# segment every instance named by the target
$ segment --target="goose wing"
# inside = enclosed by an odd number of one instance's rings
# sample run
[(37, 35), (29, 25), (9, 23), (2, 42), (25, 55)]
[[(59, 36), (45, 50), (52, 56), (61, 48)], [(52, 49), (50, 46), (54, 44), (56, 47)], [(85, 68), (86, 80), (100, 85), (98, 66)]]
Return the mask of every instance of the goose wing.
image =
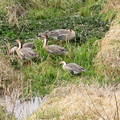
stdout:
[(57, 29), (59, 30), (55, 30), (49, 31), (53, 34), (55, 33), (58, 34), (68, 34), (70, 31), (66, 29)]
[(58, 34), (58, 39), (62, 41), (68, 40), (67, 34), (60, 34), (59, 36)]
[(35, 47), (34, 42), (30, 42), (23, 44), (23, 47), (26, 48), (28, 48), (26, 47), (30, 48), (34, 49)]
[(57, 45), (49, 45), (48, 48), (48, 52), (52, 53), (53, 54), (58, 54), (58, 55), (68, 52), (66, 49)]
[(19, 50), (19, 53), (23, 60), (25, 59), (34, 58), (32, 57), (37, 57), (38, 55), (38, 54), (34, 52), (31, 48), (23, 48)]
[(60, 29), (56, 30), (49, 31), (51, 32), (51, 36), (54, 38), (59, 39), (59, 37), (63, 35), (64, 36), (68, 34), (69, 32), (69, 30), (63, 29)]
[(86, 70), (82, 67), (75, 63), (69, 63), (66, 65), (66, 69), (71, 70), (77, 72), (81, 72)]

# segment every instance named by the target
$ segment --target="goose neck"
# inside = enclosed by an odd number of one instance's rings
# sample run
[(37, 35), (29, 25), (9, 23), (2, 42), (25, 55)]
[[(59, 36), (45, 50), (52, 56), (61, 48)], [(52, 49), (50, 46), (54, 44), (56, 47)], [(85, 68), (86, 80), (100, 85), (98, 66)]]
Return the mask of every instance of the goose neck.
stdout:
[(66, 64), (65, 60), (64, 62), (63, 60), (63, 66), (67, 65)]
[(43, 45), (44, 47), (47, 46), (47, 40), (48, 39), (44, 38), (44, 44)]
[(65, 71), (66, 62), (64, 61), (62, 63), (63, 65), (62, 67)]
[(21, 42), (17, 43), (19, 44), (19, 49), (23, 48), (22, 47), (22, 43)]

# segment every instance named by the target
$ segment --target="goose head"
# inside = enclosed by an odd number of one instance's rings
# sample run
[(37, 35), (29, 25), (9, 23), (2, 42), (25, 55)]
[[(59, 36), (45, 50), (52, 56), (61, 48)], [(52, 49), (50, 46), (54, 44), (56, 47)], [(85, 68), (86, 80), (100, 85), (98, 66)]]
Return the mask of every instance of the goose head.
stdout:
[(47, 34), (43, 33), (42, 33), (38, 35), (40, 36), (39, 37), (43, 38), (44, 42), (43, 46), (46, 47), (47, 46), (48, 38)]
[(20, 49), (24, 46), (22, 46), (22, 41), (20, 39), (16, 39), (16, 41), (19, 45), (19, 49)]
[(37, 35), (37, 37), (41, 37), (42, 33), (43, 34), (46, 34), (48, 38), (51, 36), (51, 32), (50, 31), (46, 31), (43, 33), (42, 32)]
[(71, 29), (69, 29), (71, 35), (72, 33), (73, 35), (74, 38), (75, 36), (75, 32)]
[(40, 33), (36, 36), (39, 37), (41, 37), (42, 34), (44, 34), (44, 33)]
[(61, 64), (66, 65), (66, 62), (65, 61), (61, 61), (60, 60), (59, 65), (63, 65)]
[(41, 33), (37, 35), (39, 36), (37, 37), (41, 37), (45, 39), (49, 39), (48, 38), (47, 34), (43, 33)]
[(22, 41), (20, 39), (16, 39), (17, 44), (18, 43)]

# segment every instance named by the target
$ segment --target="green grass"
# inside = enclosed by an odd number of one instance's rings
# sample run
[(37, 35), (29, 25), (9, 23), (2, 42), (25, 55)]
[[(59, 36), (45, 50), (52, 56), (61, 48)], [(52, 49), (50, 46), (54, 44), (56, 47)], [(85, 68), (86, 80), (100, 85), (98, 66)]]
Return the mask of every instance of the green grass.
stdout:
[(64, 29), (67, 28), (67, 29), (72, 28), (76, 33), (76, 37), (77, 43), (84, 42), (91, 38), (95, 38), (99, 39), (102, 38), (102, 37), (108, 29), (108, 28), (109, 27), (105, 26), (109, 24), (105, 21), (102, 21), (101, 17), (99, 16), (90, 17), (86, 17), (78, 16), (79, 17), (74, 16), (70, 17), (69, 16), (65, 17), (66, 16), (59, 18), (58, 17), (53, 19), (54, 18), (42, 20), (33, 20), (25, 21), (21, 21), (21, 25), (22, 24), (26, 22), (27, 24), (27, 26), (20, 26), (22, 27), (18, 29), (17, 27), (10, 26), (8, 23), (4, 22), (3, 21), (0, 25), (1, 30), (0, 35), (1, 42), (3, 43), (2, 39), (4, 42), (9, 41), (9, 42), (13, 42), (15, 39), (19, 38), (23, 40), (24, 41), (26, 39), (34, 39), (37, 35), (39, 32), (43, 32), (47, 30), (50, 30), (62, 28)]
[[(55, 56), (50, 54), (48, 58), (48, 53), (44, 50), (42, 40), (35, 39), (36, 47), (35, 51), (38, 53), (39, 53), (40, 57), (37, 61), (29, 66), (24, 67), (23, 70), (23, 71), (25, 82), (29, 79), (33, 80), (32, 81), (32, 91), (36, 92), (42, 95), (49, 94), (50, 91), (55, 87), (59, 85), (67, 85), (68, 83), (72, 83), (76, 84), (79, 80), (79, 78), (83, 78), (87, 76), (89, 77), (96, 76), (97, 74), (94, 70), (94, 65), (93, 67), (92, 61), (94, 58), (97, 52), (97, 47), (90, 44), (90, 42), (86, 42), (85, 44), (81, 46), (77, 45), (75, 46), (73, 43), (67, 44), (66, 43), (62, 44), (69, 52), (70, 57), (68, 56), (63, 55), (61, 56)], [(73, 76), (71, 79), (71, 75), (67, 72), (69, 71), (63, 71), (61, 66), (57, 66), (62, 59), (68, 63), (73, 62), (78, 64), (86, 69), (86, 72), (83, 72), (78, 75), (79, 76)], [(88, 78), (88, 82), (90, 82), (89, 80)], [(52, 42), (51, 40), (50, 43)]]
[(5, 107), (1, 106), (0, 107), (0, 120), (5, 120), (5, 119), (9, 120), (7, 119), (11, 120), (9, 119), (15, 120), (15, 117), (13, 115), (11, 119), (11, 117), (6, 111)]
[[(38, 94), (43, 95), (49, 94), (52, 89), (58, 86), (65, 85), (72, 83), (77, 84), (80, 78), (83, 78), (83, 82), (88, 82), (92, 83), (92, 81), (89, 81), (89, 78), (99, 76), (100, 85), (102, 82), (102, 77), (96, 73), (94, 69), (93, 62), (98, 49), (97, 46), (93, 46), (94, 41), (102, 38), (105, 34), (109, 28), (108, 25), (109, 25), (108, 21), (103, 21), (102, 17), (99, 13), (102, 9), (103, 0), (97, 1), (93, 0), (84, 2), (77, 0), (73, 2), (70, 0), (63, 0), (58, 4), (59, 0), (49, 0), (45, 2), (28, 0), (29, 4), (27, 7), (26, 2), (27, 1), (21, 0), (20, 3), (27, 11), (27, 15), (26, 18), (19, 18), (19, 28), (15, 25), (10, 25), (7, 21), (8, 17), (3, 19), (5, 20), (0, 22), (0, 38), (1, 50), (5, 55), (8, 49), (6, 43), (14, 44), (15, 46), (14, 40), (19, 38), (24, 42), (31, 41), (35, 42), (36, 46), (35, 51), (39, 54), (39, 58), (33, 60), (32, 64), (22, 68), (20, 62), (17, 57), (12, 61), (12, 65), (15, 70), (22, 71), (23, 77), (24, 75), (24, 80), (25, 92), (30, 92), (32, 89), (33, 94), (40, 93)], [(67, 29), (71, 28), (76, 32), (76, 36), (75, 40), (71, 41), (70, 45), (66, 43), (62, 44), (62, 45), (50, 39), (48, 44), (57, 44), (62, 46), (66, 48), (69, 52), (70, 57), (65, 55), (59, 56), (50, 55), (48, 60), (48, 53), (44, 49), (42, 40), (38, 40), (36, 36), (39, 32), (43, 32), (47, 30), (61, 29), (59, 28)], [(70, 75), (67, 71), (63, 71), (61, 66), (57, 66), (62, 59), (68, 63), (74, 62), (85, 68), (86, 72), (79, 73), (79, 76), (73, 76), (72, 79)], [(11, 4), (8, 3), (6, 4), (13, 5), (19, 2), (16, 0), (11, 2)], [(2, 15), (6, 15), (6, 12), (3, 8)], [(40, 2), (39, 7), (36, 3)], [(7, 58), (8, 59), (9, 55)]]

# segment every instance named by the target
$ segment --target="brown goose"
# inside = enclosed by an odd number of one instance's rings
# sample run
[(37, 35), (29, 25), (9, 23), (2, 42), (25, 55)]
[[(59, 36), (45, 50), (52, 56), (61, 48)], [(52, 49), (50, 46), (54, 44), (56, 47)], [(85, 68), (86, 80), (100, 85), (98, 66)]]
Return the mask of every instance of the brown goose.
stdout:
[(39, 37), (40, 37), (44, 38), (44, 42), (43, 46), (47, 52), (51, 53), (55, 55), (60, 55), (66, 53), (68, 53), (68, 51), (64, 48), (57, 45), (47, 45), (48, 40), (48, 36), (46, 34), (42, 33)]
[[(23, 46), (23, 48), (29, 48), (34, 49), (35, 47), (34, 42), (27, 42), (29, 43), (24, 43)], [(10, 54), (14, 53), (15, 50), (16, 52), (17, 46), (15, 46), (11, 48), (8, 52), (8, 54)]]
[[(66, 30), (68, 29), (56, 29), (58, 30), (46, 31), (45, 34), (47, 34), (48, 37), (51, 37), (57, 40), (63, 41), (67, 41), (71, 40), (75, 37), (75, 33), (72, 29)], [(40, 34), (39, 32), (38, 37), (41, 36), (41, 32)]]
[(18, 39), (15, 41), (19, 44), (19, 48), (18, 46), (16, 50), (18, 56), (20, 57), (24, 65), (24, 61), (27, 59), (31, 59), (35, 57), (36, 57), (40, 56), (36, 53), (30, 48), (24, 48), (22, 47), (22, 43), (20, 39)]
[(27, 42), (29, 43), (24, 43), (23, 46), (23, 48), (28, 48), (26, 47), (33, 49), (35, 48), (35, 46), (34, 42)]
[(75, 63), (68, 63), (67, 65), (65, 61), (61, 61), (59, 64), (59, 65), (63, 64), (62, 68), (64, 69), (62, 70), (68, 70), (69, 71), (71, 75), (76, 74), (78, 74), (83, 71), (86, 71), (84, 68)]

